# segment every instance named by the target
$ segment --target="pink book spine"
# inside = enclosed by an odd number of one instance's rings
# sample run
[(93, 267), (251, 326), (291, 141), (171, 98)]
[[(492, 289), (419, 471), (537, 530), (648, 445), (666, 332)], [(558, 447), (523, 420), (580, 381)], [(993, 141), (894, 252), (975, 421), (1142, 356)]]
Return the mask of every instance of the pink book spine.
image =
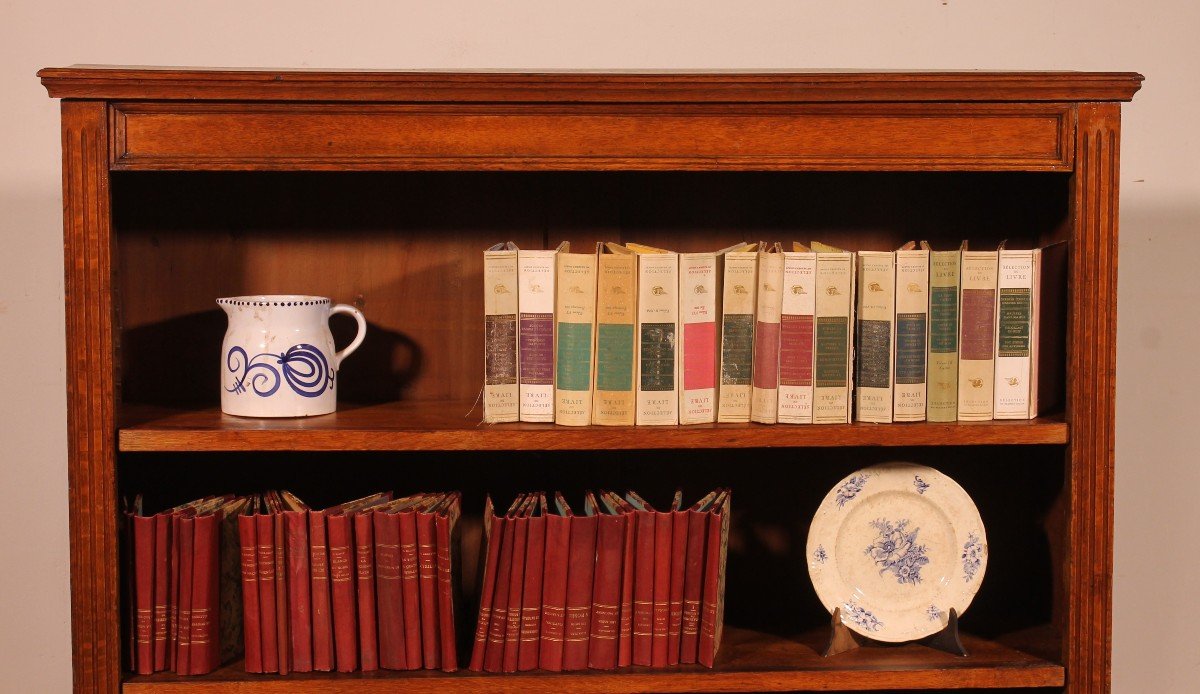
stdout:
[(705, 322), (703, 323), (685, 323), (683, 348), (684, 390), (708, 389), (715, 387), (715, 360), (716, 322)]

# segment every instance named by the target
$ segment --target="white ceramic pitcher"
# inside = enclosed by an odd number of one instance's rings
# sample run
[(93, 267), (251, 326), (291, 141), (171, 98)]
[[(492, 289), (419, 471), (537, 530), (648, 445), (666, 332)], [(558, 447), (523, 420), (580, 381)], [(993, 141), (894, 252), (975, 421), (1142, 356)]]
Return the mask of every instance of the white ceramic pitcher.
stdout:
[[(297, 417), (327, 414), (336, 411), (336, 375), (342, 361), (356, 350), (365, 337), (366, 320), (357, 308), (344, 304), (332, 305), (329, 298), (301, 295), (259, 295), (217, 299), (217, 303), (228, 315), (228, 327), (223, 341), (221, 367), (221, 411), (233, 415), (251, 417)], [(330, 314), (348, 313), (358, 322), (358, 333), (344, 350), (336, 351), (328, 323)]]

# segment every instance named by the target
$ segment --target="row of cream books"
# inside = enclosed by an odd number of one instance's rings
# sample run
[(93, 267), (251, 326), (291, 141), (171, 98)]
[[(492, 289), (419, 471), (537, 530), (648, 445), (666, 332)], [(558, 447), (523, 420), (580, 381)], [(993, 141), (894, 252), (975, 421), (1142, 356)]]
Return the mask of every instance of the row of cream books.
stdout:
[(511, 243), (497, 244), (484, 252), (485, 355), (484, 422), (551, 422), (563, 425), (661, 425), (745, 422), (802, 424), (1027, 419), (1054, 405), (1061, 387), (1064, 296), (1065, 242), (1031, 250), (970, 250), (965, 241), (959, 249), (939, 251), (913, 241), (894, 251), (848, 251), (817, 242), (807, 245), (742, 243), (711, 253), (678, 253), (633, 243), (599, 243), (594, 252), (572, 253), (567, 242), (552, 250), (521, 250)]

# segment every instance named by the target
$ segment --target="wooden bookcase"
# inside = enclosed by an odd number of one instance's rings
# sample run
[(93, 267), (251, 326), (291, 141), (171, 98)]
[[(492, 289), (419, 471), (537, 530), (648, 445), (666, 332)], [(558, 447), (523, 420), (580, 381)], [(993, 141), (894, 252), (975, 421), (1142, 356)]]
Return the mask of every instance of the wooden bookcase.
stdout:
[[(414, 691), (681, 691), (922, 689), (1051, 687), (1079, 694), (1108, 690), (1110, 663), (1116, 270), (1120, 102), (1130, 100), (1143, 79), (1134, 73), (565, 73), (543, 74), (267, 71), (70, 67), (39, 72), (51, 97), (61, 98), (66, 298), (73, 664), (77, 692)], [(720, 483), (735, 488), (724, 643), (716, 667), (504, 676), (426, 672), (247, 676), (236, 662), (204, 677), (130, 676), (124, 669), (118, 500), (132, 491), (147, 491), (156, 507), (195, 493), (289, 487), (318, 504), (360, 491), (462, 488), (467, 511), (478, 513), (486, 490), (503, 498), (520, 488), (632, 487), (663, 495), (682, 481), (690, 497)], [(1007, 238), (1012, 248), (1066, 239), (1070, 245), (1063, 409), (1057, 415), (1016, 423), (560, 429), (550, 425), (479, 425), (474, 402), (482, 377), (482, 248), (500, 240), (538, 248), (566, 238), (584, 249), (596, 240), (637, 241), (684, 250), (714, 249), (740, 239), (823, 240), (854, 249), (891, 249), (914, 237), (952, 248), (964, 237), (979, 248)], [(959, 659), (921, 646), (865, 649), (824, 660), (817, 653), (827, 620), (809, 585), (803, 548), (808, 521), (825, 489), (860, 465), (889, 459), (928, 463), (955, 477), (977, 501), (988, 529), (992, 557), (982, 590), (962, 622), (971, 656)], [(371, 324), (366, 343), (339, 374), (343, 407), (337, 414), (310, 420), (260, 421), (223, 417), (216, 406), (218, 353), (225, 320), (212, 301), (219, 296), (273, 292), (322, 294), (361, 306)], [(474, 571), (469, 518), (463, 568)]]

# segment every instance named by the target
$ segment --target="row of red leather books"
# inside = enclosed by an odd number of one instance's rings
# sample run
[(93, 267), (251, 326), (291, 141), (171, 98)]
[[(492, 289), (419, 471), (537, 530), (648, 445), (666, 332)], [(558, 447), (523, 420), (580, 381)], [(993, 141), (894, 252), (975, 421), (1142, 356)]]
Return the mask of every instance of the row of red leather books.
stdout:
[(288, 492), (270, 492), (255, 500), (256, 513), (239, 518), (246, 671), (257, 673), (274, 673), (392, 669), (429, 669), (456, 670), (455, 609), (458, 597), (458, 520), (461, 514), (460, 493), (424, 493), (395, 499), (386, 491), (318, 511)]
[(483, 564), (480, 603), (469, 669), (477, 671), (508, 672), (533, 670), (570, 671), (590, 668), (607, 670), (632, 665), (663, 667), (694, 663), (712, 667), (721, 640), (730, 491), (718, 488), (687, 509), (677, 491), (668, 509), (658, 511), (633, 491), (623, 497), (613, 492), (586, 493), (581, 513), (574, 513), (561, 494), (526, 493), (518, 496), (503, 514), (496, 514), (489, 498), (484, 513)]
[(205, 497), (150, 515), (145, 514), (141, 495), (125, 508), (127, 597), (129, 613), (129, 667), (135, 673), (144, 674), (167, 670), (184, 675), (204, 674), (215, 670), (222, 661), (236, 658), (242, 647), (237, 572), (236, 517), (248, 510), (252, 499), (230, 495)]

